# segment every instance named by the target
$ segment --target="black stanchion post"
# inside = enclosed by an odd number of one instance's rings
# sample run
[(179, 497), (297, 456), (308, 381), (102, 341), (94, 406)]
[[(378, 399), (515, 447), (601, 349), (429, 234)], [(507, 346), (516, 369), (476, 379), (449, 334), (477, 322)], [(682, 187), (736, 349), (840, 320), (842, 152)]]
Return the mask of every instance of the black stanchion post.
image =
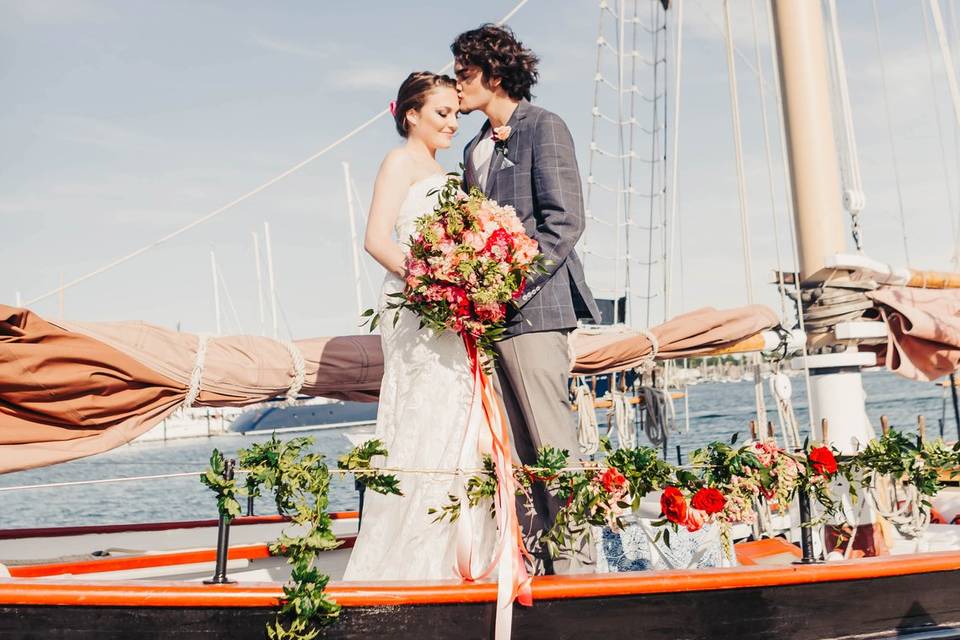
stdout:
[(365, 485), (358, 480), (360, 479), (355, 479), (355, 489), (357, 490), (359, 498), (358, 517), (358, 531), (362, 522), (362, 517), (364, 502), (365, 489)]
[(955, 374), (951, 373), (949, 377), (949, 382), (951, 389), (951, 394), (955, 420), (958, 431), (958, 438), (960, 438), (960, 402), (958, 402), (958, 397)]
[(812, 564), (818, 562), (814, 556), (813, 546), (812, 525), (810, 524), (811, 518), (811, 508), (809, 494), (805, 491), (801, 491), (799, 495), (799, 501), (801, 525), (801, 541), (802, 557), (798, 564)]
[[(236, 582), (227, 577), (226, 570), (229, 540), (229, 535), (230, 517), (226, 514), (220, 514), (218, 525), (218, 538), (216, 555), (215, 570), (214, 574), (212, 578), (203, 582), (206, 584), (227, 584)], [(228, 480), (232, 480), (234, 477), (235, 460), (231, 459), (225, 460), (224, 477)]]

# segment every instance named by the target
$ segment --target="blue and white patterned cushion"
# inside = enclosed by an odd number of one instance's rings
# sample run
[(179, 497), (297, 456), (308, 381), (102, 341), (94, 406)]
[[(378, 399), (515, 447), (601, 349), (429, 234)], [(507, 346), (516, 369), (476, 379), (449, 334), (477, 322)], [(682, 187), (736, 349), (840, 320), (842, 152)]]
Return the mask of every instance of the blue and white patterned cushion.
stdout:
[(666, 544), (663, 537), (653, 542), (660, 528), (650, 525), (650, 519), (628, 517), (622, 518), (624, 526), (619, 532), (606, 527), (593, 529), (597, 547), (597, 573), (656, 570), (681, 569), (695, 569), (732, 566), (736, 564), (735, 559), (728, 558), (721, 540), (719, 526), (709, 524), (694, 532), (688, 532), (683, 526), (676, 532), (670, 530), (670, 546)]

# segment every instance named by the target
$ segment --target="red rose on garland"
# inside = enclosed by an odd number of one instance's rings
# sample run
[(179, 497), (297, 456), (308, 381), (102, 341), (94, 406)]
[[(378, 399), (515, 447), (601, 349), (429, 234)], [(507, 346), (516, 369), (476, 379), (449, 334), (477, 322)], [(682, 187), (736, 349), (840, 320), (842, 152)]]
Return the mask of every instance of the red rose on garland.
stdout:
[(726, 499), (720, 491), (714, 488), (709, 488), (705, 487), (698, 490), (694, 495), (691, 501), (692, 506), (696, 509), (706, 512), (708, 514), (713, 514), (721, 512), (724, 508), (726, 504)]
[(823, 446), (812, 448), (808, 454), (808, 459), (815, 473), (821, 476), (831, 476), (837, 472), (837, 461), (829, 447)]
[(668, 486), (664, 490), (660, 500), (661, 510), (668, 521), (681, 525), (686, 525), (688, 518), (688, 508), (686, 499), (678, 488), (673, 486)]
[(626, 477), (614, 467), (609, 467), (600, 478), (601, 483), (607, 492), (615, 495), (623, 493), (626, 488)]

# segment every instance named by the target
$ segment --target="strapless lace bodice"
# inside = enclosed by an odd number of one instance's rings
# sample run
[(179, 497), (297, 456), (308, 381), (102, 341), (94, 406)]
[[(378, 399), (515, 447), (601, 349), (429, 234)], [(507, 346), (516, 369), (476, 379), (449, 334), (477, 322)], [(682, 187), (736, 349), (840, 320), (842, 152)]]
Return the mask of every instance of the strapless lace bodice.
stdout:
[(398, 242), (405, 246), (409, 238), (414, 233), (416, 219), (433, 210), (438, 201), (438, 195), (435, 191), (443, 186), (446, 181), (446, 174), (437, 173), (426, 177), (412, 184), (409, 188), (407, 196), (401, 205), (395, 225)]

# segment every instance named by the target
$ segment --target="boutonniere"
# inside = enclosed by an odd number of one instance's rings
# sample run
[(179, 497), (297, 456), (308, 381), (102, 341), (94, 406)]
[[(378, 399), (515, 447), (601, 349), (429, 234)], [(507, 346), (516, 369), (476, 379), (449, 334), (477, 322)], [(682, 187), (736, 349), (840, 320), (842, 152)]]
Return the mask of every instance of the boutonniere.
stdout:
[(501, 126), (493, 129), (492, 137), (495, 142), (495, 150), (499, 150), (505, 157), (507, 153), (507, 142), (513, 129), (507, 125)]

